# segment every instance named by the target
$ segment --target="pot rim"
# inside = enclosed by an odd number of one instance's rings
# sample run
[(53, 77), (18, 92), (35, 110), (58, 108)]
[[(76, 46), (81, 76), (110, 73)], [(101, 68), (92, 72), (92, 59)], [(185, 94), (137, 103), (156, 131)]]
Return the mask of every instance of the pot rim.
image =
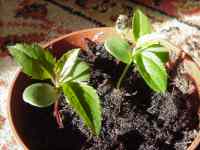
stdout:
[(14, 138), (18, 144), (21, 144), (24, 149), (27, 150), (28, 150), (28, 149), (24, 142), (22, 142), (22, 141), (16, 129), (15, 130), (14, 122), (12, 116), (11, 109), (11, 105), (10, 105), (12, 100), (11, 100), (13, 89), (17, 79), (21, 72), (21, 70), (22, 69), (18, 68), (15, 75), (13, 80), (9, 89), (6, 107), (7, 107), (7, 114), (8, 120), (11, 130), (12, 133), (11, 133), (14, 137)]
[[(10, 87), (9, 88), (7, 99), (7, 105), (6, 103), (7, 113), (8, 120), (11, 130), (12, 134), (14, 137), (14, 138), (18, 144), (22, 145), (22, 146), (25, 150), (29, 150), (27, 146), (21, 139), (18, 132), (15, 127), (11, 111), (11, 102), (13, 89), (15, 84), (18, 77), (22, 72), (20, 68), (18, 68), (15, 75)], [(64, 39), (71, 36), (81, 34), (88, 32), (104, 32), (109, 31), (113, 29), (112, 27), (99, 27), (95, 28), (91, 28), (80, 30), (75, 31), (58, 37), (46, 42), (46, 44), (41, 44), (42, 47), (46, 48), (52, 45), (52, 44)]]
[(53, 44), (54, 43), (55, 43), (66, 38), (71, 36), (85, 33), (90, 32), (105, 32), (110, 31), (114, 28), (112, 27), (99, 27), (97, 28), (91, 28), (85, 29), (74, 31), (73, 31), (70, 33), (63, 35), (51, 40), (46, 42), (46, 44), (42, 44), (41, 46), (45, 48), (46, 48)]

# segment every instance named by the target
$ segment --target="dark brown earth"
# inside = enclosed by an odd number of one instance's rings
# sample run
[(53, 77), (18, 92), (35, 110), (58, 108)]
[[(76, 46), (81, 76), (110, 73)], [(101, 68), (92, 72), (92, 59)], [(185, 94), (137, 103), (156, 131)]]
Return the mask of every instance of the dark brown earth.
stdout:
[[(141, 78), (134, 67), (130, 68), (121, 86), (120, 90), (116, 90), (115, 86), (118, 79), (123, 70), (124, 65), (116, 61), (107, 53), (102, 45), (97, 45), (94, 43), (88, 42), (93, 53), (81, 53), (80, 57), (91, 65), (92, 69), (90, 84), (97, 89), (98, 94), (100, 97), (103, 109), (103, 119), (100, 137), (93, 137), (80, 119), (76, 115), (71, 108), (65, 102), (62, 96), (59, 101), (62, 116), (65, 116), (63, 121), (65, 128), (63, 129), (59, 129), (53, 116), (53, 108), (40, 109), (34, 108), (27, 104), (23, 104), (27, 107), (29, 113), (25, 119), (25, 121), (29, 123), (24, 125), (24, 133), (32, 139), (29, 143), (31, 150), (77, 150), (81, 149), (98, 150), (184, 150), (193, 139), (197, 128), (198, 128), (198, 118), (196, 105), (196, 95), (192, 96), (186, 93), (184, 93), (176, 87), (176, 82), (170, 80), (167, 92), (162, 94), (156, 93), (150, 90)], [(173, 72), (170, 72), (170, 79), (175, 78), (176, 72), (173, 68)]]

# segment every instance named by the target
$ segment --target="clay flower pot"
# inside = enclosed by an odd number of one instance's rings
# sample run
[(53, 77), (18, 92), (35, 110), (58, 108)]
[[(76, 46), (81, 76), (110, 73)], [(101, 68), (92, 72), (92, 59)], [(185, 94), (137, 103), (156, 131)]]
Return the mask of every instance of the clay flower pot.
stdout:
[[(28, 137), (24, 135), (24, 124), (23, 119), (29, 115), (29, 110), (25, 109), (24, 105), (25, 105), (23, 100), (22, 99), (22, 93), (25, 87), (30, 83), (30, 79), (19, 70), (13, 83), (11, 87), (8, 99), (8, 112), (9, 122), (11, 126), (12, 131), (14, 134), (14, 136), (18, 143), (22, 145), (24, 149), (28, 149), (30, 148), (29, 144), (29, 140), (31, 140), (31, 137), (27, 138)], [(75, 32), (62, 36), (51, 41), (43, 45), (41, 45), (45, 48), (50, 48), (50, 50), (53, 54), (54, 56), (59, 57), (68, 49), (80, 47), (79, 48), (85, 49), (86, 44), (84, 39), (87, 38), (97, 42), (102, 42), (106, 39), (105, 38), (115, 34), (114, 30), (111, 28), (96, 28), (92, 29), (84, 30), (76, 32)], [(199, 70), (197, 65), (192, 61), (192, 60), (188, 59), (187, 60), (183, 62), (185, 63), (186, 67), (191, 68), (192, 65), (194, 72)], [(200, 77), (198, 80), (198, 75), (190, 71), (190, 75), (196, 84), (198, 88), (197, 88), (199, 92), (200, 90)], [(194, 150), (198, 145), (200, 136), (198, 136), (189, 148), (189, 150)], [(33, 116), (29, 116), (30, 118)]]

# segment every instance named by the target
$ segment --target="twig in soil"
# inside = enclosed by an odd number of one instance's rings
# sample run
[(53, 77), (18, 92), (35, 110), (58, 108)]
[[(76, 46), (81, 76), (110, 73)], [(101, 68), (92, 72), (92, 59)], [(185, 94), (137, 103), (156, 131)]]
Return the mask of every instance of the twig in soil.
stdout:
[(200, 131), (197, 136), (187, 150), (193, 150), (197, 149), (198, 145), (199, 147), (200, 139)]
[(54, 104), (54, 112), (53, 112), (55, 119), (56, 117), (56, 121), (57, 123), (59, 128), (64, 128), (64, 126), (62, 120), (61, 115), (58, 108), (58, 102), (57, 100)]
[(85, 38), (84, 40), (86, 44), (86, 48), (87, 47), (85, 51), (87, 54), (92, 60), (93, 62), (96, 58), (96, 56), (91, 50), (90, 52), (90, 47), (92, 49), (96, 47), (98, 45), (96, 43), (88, 38)]
[(99, 87), (103, 87), (108, 81), (108, 79), (106, 79), (103, 81), (104, 82), (100, 84)]

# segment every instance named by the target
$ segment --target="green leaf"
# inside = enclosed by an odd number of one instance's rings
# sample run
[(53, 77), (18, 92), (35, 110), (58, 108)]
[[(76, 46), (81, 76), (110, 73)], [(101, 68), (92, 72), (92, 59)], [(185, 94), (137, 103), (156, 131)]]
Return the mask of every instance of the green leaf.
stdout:
[(143, 51), (148, 51), (153, 53), (158, 56), (160, 60), (164, 63), (166, 63), (169, 59), (169, 50), (163, 46), (157, 41), (153, 41), (151, 42), (147, 42), (142, 45), (138, 48), (138, 50)]
[(167, 73), (165, 68), (162, 62), (154, 53), (147, 51), (143, 51), (143, 52), (135, 57), (135, 61), (137, 65), (137, 68), (139, 72), (143, 78), (149, 86), (151, 88), (155, 91), (158, 92), (165, 92), (167, 87)]
[(57, 99), (58, 101), (58, 94), (55, 88), (49, 84), (45, 83), (36, 83), (29, 86), (24, 90), (23, 95), (23, 100), (28, 103), (34, 106), (41, 107), (41, 108), (49, 106), (55, 102)]
[(101, 114), (101, 108), (100, 101), (95, 89), (83, 83), (71, 82), (64, 84), (63, 87), (64, 94), (68, 103), (73, 107), (76, 112), (90, 129), (91, 129), (94, 134), (98, 135), (100, 134), (102, 117)]
[(78, 59), (72, 69), (68, 76), (63, 82), (74, 81), (81, 82), (88, 81), (90, 78), (90, 68), (88, 64)]
[(164, 47), (160, 45), (154, 45), (152, 46), (147, 48), (146, 51), (148, 51), (153, 53), (163, 62), (161, 63), (166, 63), (169, 59), (169, 51)]
[(153, 33), (147, 34), (145, 35), (140, 37), (137, 42), (137, 46), (146, 45), (147, 43), (151, 44), (156, 43), (160, 43), (160, 40), (165, 40), (166, 38), (167, 37), (162, 34), (155, 32), (151, 32)]
[(138, 41), (136, 47), (139, 49), (146, 49), (150, 47), (153, 47), (160, 46), (160, 45), (159, 41), (147, 41), (143, 43), (140, 43)]
[(78, 58), (78, 56), (80, 49), (73, 49), (69, 51), (64, 54), (57, 62), (55, 66), (55, 70), (56, 74), (58, 74), (60, 82), (61, 81), (62, 81), (66, 78), (67, 78), (74, 66), (75, 65)]
[(104, 44), (107, 51), (116, 58), (121, 61), (127, 64), (129, 64), (131, 60), (131, 47), (129, 43), (125, 40), (119, 37), (115, 36), (115, 37), (110, 38), (106, 40)]
[(134, 38), (136, 41), (141, 37), (152, 32), (152, 27), (148, 18), (144, 13), (143, 15), (143, 12), (138, 9), (139, 10), (136, 10), (133, 17), (132, 24), (133, 34)]
[(16, 45), (8, 47), (10, 54), (13, 56), (17, 63), (21, 65), (22, 67), (23, 72), (35, 79), (40, 79), (40, 80), (53, 78), (52, 77), (53, 72), (53, 68), (55, 61), (52, 55), (46, 50), (45, 50), (38, 45), (34, 44), (29, 45), (27, 44), (16, 44)]

